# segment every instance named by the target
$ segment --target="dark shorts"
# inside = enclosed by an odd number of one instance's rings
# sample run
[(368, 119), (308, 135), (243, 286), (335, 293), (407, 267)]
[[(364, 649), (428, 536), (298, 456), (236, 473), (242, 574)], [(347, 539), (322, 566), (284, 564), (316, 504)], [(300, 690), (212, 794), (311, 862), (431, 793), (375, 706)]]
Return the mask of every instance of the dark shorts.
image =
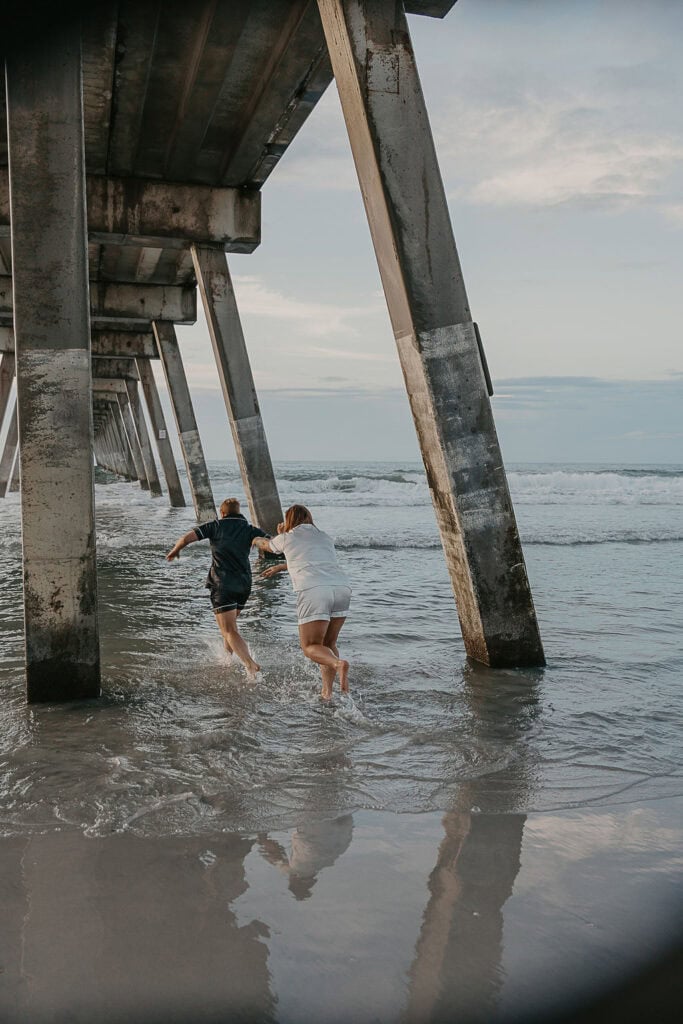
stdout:
[(250, 594), (250, 590), (235, 590), (224, 587), (212, 587), (209, 591), (209, 595), (214, 613), (219, 612), (233, 610), (242, 610), (246, 604)]

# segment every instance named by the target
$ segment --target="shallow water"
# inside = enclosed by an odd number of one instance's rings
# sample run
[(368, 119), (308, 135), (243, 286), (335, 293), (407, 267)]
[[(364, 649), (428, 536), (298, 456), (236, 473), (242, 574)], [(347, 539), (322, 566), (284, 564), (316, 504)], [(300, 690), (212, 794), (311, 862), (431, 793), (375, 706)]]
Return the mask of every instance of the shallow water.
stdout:
[[(204, 959), (206, 1006), (247, 1004), (258, 1019), (296, 1020), (334, 993), (326, 1019), (428, 1019), (466, 1002), (468, 1013), (512, 1012), (549, 994), (537, 984), (545, 969), (561, 971), (549, 993), (565, 991), (574, 970), (584, 986), (655, 949), (681, 899), (683, 808), (680, 609), (683, 597), (683, 467), (514, 467), (510, 480), (549, 664), (544, 670), (493, 672), (466, 661), (424, 476), (416, 465), (276, 466), (283, 502), (304, 501), (335, 539), (354, 586), (352, 613), (342, 633), (342, 651), (352, 661), (352, 695), (321, 705), (317, 671), (297, 649), (293, 598), (286, 575), (257, 583), (242, 619), (244, 633), (263, 669), (263, 680), (249, 684), (239, 666), (227, 663), (203, 587), (209, 546), (196, 544), (171, 566), (162, 555), (192, 524), (192, 509), (172, 510), (127, 483), (97, 485), (99, 586), (104, 694), (100, 701), (26, 708), (23, 696), (18, 498), (0, 503), (0, 676), (5, 708), (0, 724), (0, 838), (8, 870), (2, 901), (17, 908), (13, 935), (42, 965), (32, 990), (24, 961), (5, 976), (8, 1007), (30, 1009), (38, 1021), (61, 978), (76, 983), (73, 964), (87, 961), (93, 919), (107, 921), (102, 955), (114, 965), (73, 1019), (91, 1019), (119, 971), (130, 974), (127, 925), (138, 904), (157, 924), (156, 939), (171, 959), (182, 929)], [(45, 955), (62, 885), (85, 923), (68, 966)], [(139, 956), (140, 989), (154, 975), (156, 1007), (182, 1006), (198, 981), (144, 958)], [(244, 957), (250, 995), (218, 985), (208, 948), (215, 940), (228, 957)], [(217, 499), (241, 492), (235, 466), (213, 465), (212, 478)], [(152, 906), (179, 892), (182, 903), (165, 924)], [(360, 972), (358, 986), (335, 987), (334, 971)], [(206, 918), (213, 897), (228, 917)], [(325, 926), (336, 915), (334, 942), (326, 944)], [(92, 878), (79, 911), (81, 876)], [(472, 916), (483, 916), (481, 938), (472, 932)], [(642, 941), (624, 939), (637, 921)], [(267, 946), (267, 985), (261, 974)], [(381, 882), (385, 861), (392, 880)], [(127, 898), (128, 879), (139, 879)]]
[[(491, 672), (466, 662), (424, 477), (416, 465), (278, 466), (283, 503), (298, 499), (310, 504), (319, 525), (335, 537), (354, 586), (353, 610), (342, 634), (343, 650), (353, 663), (352, 697), (320, 705), (317, 670), (301, 656), (296, 639), (293, 600), (287, 576), (257, 582), (243, 619), (243, 632), (263, 667), (263, 681), (248, 684), (238, 664), (228, 665), (203, 587), (209, 546), (196, 544), (171, 566), (162, 554), (192, 524), (192, 510), (172, 510), (127, 483), (97, 485), (99, 587), (104, 679), (103, 700), (66, 707), (25, 707), (22, 695), (19, 500), (11, 496), (0, 507), (0, 613), (5, 714), (0, 725), (0, 832), (9, 835), (70, 825), (96, 836), (122, 830), (153, 835), (288, 826), (301, 813), (371, 809), (413, 812), (446, 808), (464, 782), (479, 781), (482, 809), (525, 812), (683, 793), (680, 610), (683, 593), (683, 469), (528, 467), (511, 472), (510, 479), (548, 659), (545, 671)], [(215, 495), (241, 493), (235, 467), (212, 466)]]

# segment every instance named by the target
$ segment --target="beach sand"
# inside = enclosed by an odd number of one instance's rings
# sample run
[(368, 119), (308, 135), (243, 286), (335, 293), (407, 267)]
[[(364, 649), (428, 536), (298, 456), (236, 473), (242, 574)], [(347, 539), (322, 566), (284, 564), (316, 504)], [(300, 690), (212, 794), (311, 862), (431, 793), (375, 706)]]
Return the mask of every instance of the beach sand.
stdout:
[(286, 832), (150, 838), (126, 833), (91, 839), (74, 830), (0, 841), (0, 880), (4, 925), (0, 941), (0, 1002), (3, 1022), (179, 1022), (260, 1021), (385, 1022), (518, 1020), (579, 1005), (621, 983), (667, 947), (680, 920), (680, 875), (683, 829), (671, 826), (682, 810), (680, 799), (557, 813), (482, 814), (460, 805), (445, 813), (407, 815), (362, 811), (326, 821), (308, 821)]

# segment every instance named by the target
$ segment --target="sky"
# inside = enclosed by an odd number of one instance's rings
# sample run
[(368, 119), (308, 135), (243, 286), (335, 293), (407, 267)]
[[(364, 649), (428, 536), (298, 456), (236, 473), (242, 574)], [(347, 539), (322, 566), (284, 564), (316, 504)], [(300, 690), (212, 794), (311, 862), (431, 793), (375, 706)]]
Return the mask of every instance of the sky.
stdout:
[[(494, 412), (505, 461), (683, 462), (683, 124), (681, 120), (683, 7), (679, 0), (554, 0), (459, 0), (445, 20), (409, 16), (410, 26), (474, 320), (479, 324), (495, 387)], [(276, 459), (418, 459), (419, 452), (336, 89), (332, 84), (263, 188), (262, 245), (252, 254), (228, 257), (272, 455)], [(202, 311), (196, 327), (177, 328), (208, 458), (235, 457)]]
[[(681, 121), (683, 5), (673, 0), (645, 4), (619, 0), (514, 0), (459, 0), (445, 21), (410, 16), (410, 26), (474, 319), (479, 323), (495, 386), (494, 412), (505, 459), (513, 461), (683, 462), (683, 125)], [(264, 187), (262, 244), (254, 254), (229, 258), (269, 442), (274, 459), (419, 458), (418, 448), (336, 90), (332, 84)], [(207, 456), (221, 459), (231, 444), (205, 324), (179, 329)]]

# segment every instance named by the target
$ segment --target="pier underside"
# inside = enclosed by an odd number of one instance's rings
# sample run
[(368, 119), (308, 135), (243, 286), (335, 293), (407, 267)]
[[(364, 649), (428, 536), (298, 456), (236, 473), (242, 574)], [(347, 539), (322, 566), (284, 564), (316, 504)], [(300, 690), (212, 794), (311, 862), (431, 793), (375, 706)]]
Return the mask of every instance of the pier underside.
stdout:
[[(11, 416), (0, 466), (0, 492), (21, 476), (28, 699), (70, 699), (99, 693), (93, 461), (160, 498), (163, 481), (171, 506), (185, 504), (150, 361), (161, 360), (198, 521), (215, 516), (215, 505), (175, 327), (196, 321), (198, 293), (203, 304), (252, 520), (274, 532), (282, 511), (228, 266), (230, 252), (251, 253), (261, 243), (261, 190), (333, 77), (337, 83), (458, 607), (466, 652), (491, 666), (543, 664), (543, 652), (493, 421), (478, 335), (469, 311), (403, 6), (390, 0), (212, 0), (197, 4), (131, 0), (96, 5), (82, 20), (28, 41), (8, 57), (0, 103), (0, 422)], [(443, 18), (454, 3), (412, 0), (406, 11)], [(9, 399), (16, 373), (17, 413)]]

